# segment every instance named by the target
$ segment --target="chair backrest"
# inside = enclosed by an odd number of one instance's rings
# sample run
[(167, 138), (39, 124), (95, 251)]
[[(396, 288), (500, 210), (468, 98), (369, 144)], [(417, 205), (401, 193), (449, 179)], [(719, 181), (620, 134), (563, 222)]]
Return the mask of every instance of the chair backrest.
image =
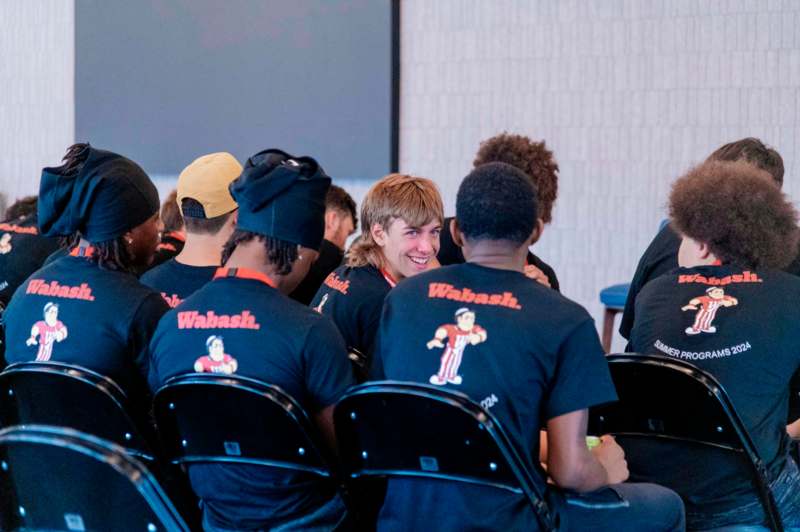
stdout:
[[(633, 441), (642, 438), (658, 441), (682, 442), (693, 448), (692, 452), (737, 454), (727, 463), (749, 468), (767, 517), (774, 530), (782, 530), (781, 519), (768, 483), (766, 467), (751, 438), (724, 389), (714, 377), (689, 363), (661, 355), (617, 354), (606, 357), (619, 398), (617, 402), (590, 408), (589, 434), (612, 434)], [(684, 477), (678, 472), (669, 477), (647, 479), (666, 485), (681, 493), (683, 479), (675, 483), (675, 479)], [(629, 469), (634, 476), (639, 468), (652, 470), (646, 463), (638, 464), (635, 454), (627, 453)], [(654, 458), (650, 456), (641, 458), (653, 464)], [(691, 483), (691, 477), (684, 479)]]
[(336, 405), (334, 415), (339, 452), (344, 474), (353, 479), (370, 476), (406, 476), (436, 478), (489, 486), (524, 495), (530, 502), (543, 530), (553, 530), (553, 518), (543, 495), (544, 483), (523, 459), (496, 419), (488, 412), (463, 394), (423, 384), (379, 381), (352, 388)]
[(117, 384), (110, 379), (86, 368), (57, 362), (23, 362), (10, 365), (0, 375), (0, 427), (32, 424), (62, 426), (98, 436), (124, 447), (129, 453), (146, 460), (153, 460), (153, 453), (143, 433), (145, 427), (136, 424), (130, 414), (126, 395)]
[(278, 387), (244, 377), (208, 374), (187, 374), (170, 379), (155, 395), (154, 412), (158, 430), (167, 459), (174, 463), (217, 462), (248, 463), (311, 472), (324, 477), (331, 476), (330, 462), (318, 438), (316, 428), (298, 403)]
[(189, 530), (185, 523), (148, 470), (121, 447), (110, 442), (78, 431), (56, 427), (33, 425), (0, 430), (0, 530), (68, 530), (72, 531), (103, 530), (149, 532)]

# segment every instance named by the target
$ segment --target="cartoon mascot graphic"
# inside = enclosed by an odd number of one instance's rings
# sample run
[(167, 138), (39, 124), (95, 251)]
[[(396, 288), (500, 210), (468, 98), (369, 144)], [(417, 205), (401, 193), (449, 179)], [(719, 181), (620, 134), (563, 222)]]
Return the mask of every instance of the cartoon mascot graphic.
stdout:
[[(455, 313), (456, 324), (448, 324), (442, 325), (435, 330), (434, 338), (427, 342), (427, 349), (444, 348), (438, 373), (429, 378), (430, 383), (436, 385), (443, 385), (447, 383), (458, 385), (462, 383), (462, 377), (457, 373), (462, 361), (464, 349), (468, 345), (476, 345), (487, 340), (487, 331), (475, 323), (476, 314), (467, 308), (460, 308)], [(448, 343), (443, 343), (446, 338)]]
[(217, 373), (232, 374), (236, 372), (238, 365), (236, 359), (225, 353), (225, 348), (222, 336), (212, 335), (206, 341), (206, 347), (208, 355), (202, 356), (197, 359), (194, 365), (195, 372), (202, 373)]
[(67, 338), (68, 330), (66, 326), (58, 319), (59, 308), (58, 304), (52, 302), (48, 302), (43, 309), (44, 320), (36, 322), (32, 327), (30, 336), (26, 343), (27, 346), (33, 346), (38, 344), (38, 351), (35, 361), (47, 361), (51, 359), (54, 342), (60, 342)]
[(0, 254), (6, 254), (12, 251), (12, 246), (11, 242), (12, 236), (10, 233), (4, 233), (0, 238)]
[[(693, 325), (685, 329), (686, 335), (696, 335), (702, 333), (715, 333), (717, 329), (712, 324), (717, 312), (720, 307), (730, 307), (738, 304), (738, 300), (731, 296), (725, 294), (723, 288), (716, 286), (706, 289), (706, 295), (696, 297), (690, 300), (689, 303), (681, 308), (682, 311), (693, 310), (697, 310)], [(698, 311), (698, 304), (700, 307)]]

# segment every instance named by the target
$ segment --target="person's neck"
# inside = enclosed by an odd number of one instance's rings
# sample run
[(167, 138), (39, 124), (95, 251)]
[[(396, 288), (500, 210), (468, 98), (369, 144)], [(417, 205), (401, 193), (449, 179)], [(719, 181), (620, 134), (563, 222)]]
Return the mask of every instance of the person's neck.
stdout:
[(181, 251), (175, 258), (178, 263), (190, 266), (203, 267), (220, 265), (222, 248), (224, 244), (218, 235), (192, 234), (187, 234), (185, 243)]
[(505, 241), (482, 240), (474, 243), (464, 243), (462, 250), (466, 261), (475, 264), (489, 268), (514, 271), (523, 272), (527, 259), (528, 248), (524, 245), (520, 246), (516, 246), (512, 243)]
[(274, 267), (266, 260), (266, 253), (264, 247), (260, 241), (250, 241), (237, 245), (225, 265), (226, 268), (239, 268), (252, 270), (263, 274), (270, 278), (275, 284), (277, 289), (282, 292), (287, 293), (281, 288), (283, 281), (283, 276), (276, 275)]

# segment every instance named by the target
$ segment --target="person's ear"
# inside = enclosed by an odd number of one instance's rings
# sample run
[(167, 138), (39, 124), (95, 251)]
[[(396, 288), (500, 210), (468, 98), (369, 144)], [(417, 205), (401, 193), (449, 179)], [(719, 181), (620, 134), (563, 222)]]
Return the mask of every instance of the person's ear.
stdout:
[(450, 234), (454, 243), (459, 247), (463, 247), (464, 241), (463, 233), (461, 232), (456, 218), (453, 218), (450, 222), (449, 228)]
[(705, 260), (709, 258), (712, 254), (711, 250), (707, 243), (702, 242), (698, 242), (699, 246), (698, 251), (700, 259)]
[(374, 241), (381, 247), (385, 247), (388, 237), (382, 225), (378, 223), (376, 223), (371, 226), (370, 233)]
[(325, 232), (335, 232), (338, 228), (341, 222), (339, 215), (335, 210), (330, 209), (325, 212), (324, 218), (325, 222)]
[(544, 230), (544, 223), (541, 218), (537, 218), (535, 225), (532, 231), (528, 242), (528, 246), (535, 244), (540, 238)]

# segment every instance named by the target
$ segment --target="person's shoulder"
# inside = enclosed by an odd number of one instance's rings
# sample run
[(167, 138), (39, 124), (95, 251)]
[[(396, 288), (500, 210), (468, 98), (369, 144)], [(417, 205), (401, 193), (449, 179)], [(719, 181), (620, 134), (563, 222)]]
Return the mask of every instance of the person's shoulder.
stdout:
[(174, 257), (151, 268), (141, 275), (140, 280), (143, 284), (150, 286), (166, 274), (169, 274), (173, 268)]

